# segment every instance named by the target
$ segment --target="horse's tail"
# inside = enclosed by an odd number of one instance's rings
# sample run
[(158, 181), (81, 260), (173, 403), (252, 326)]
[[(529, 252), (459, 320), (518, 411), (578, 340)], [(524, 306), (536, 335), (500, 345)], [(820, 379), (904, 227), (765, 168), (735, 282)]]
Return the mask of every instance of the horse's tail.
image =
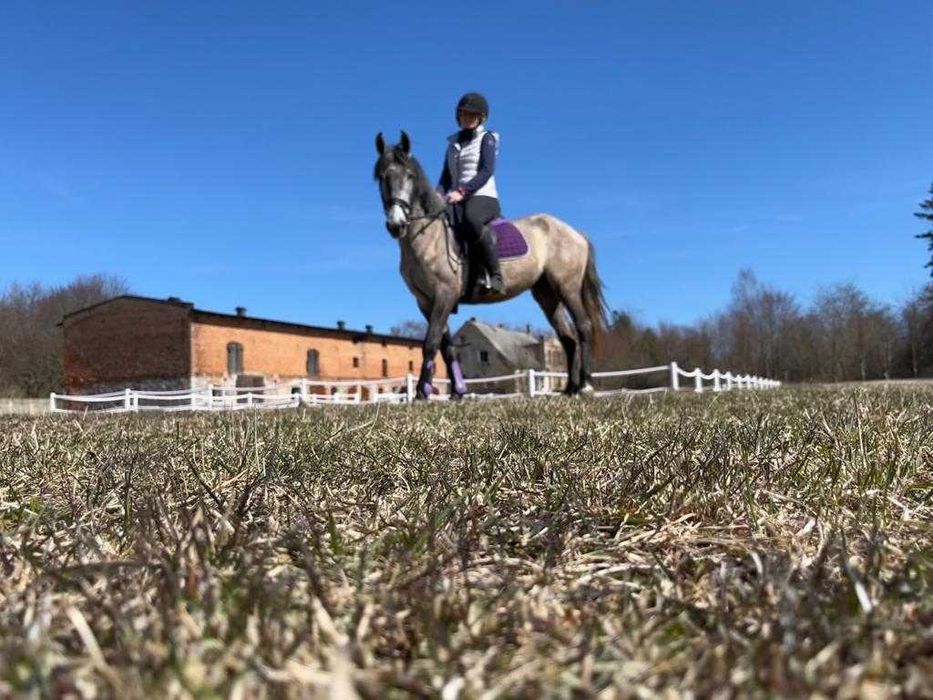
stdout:
[(608, 308), (604, 297), (602, 281), (599, 276), (596, 268), (595, 251), (591, 241), (587, 240), (588, 248), (588, 258), (581, 293), (584, 308), (593, 329), (593, 349), (599, 351), (608, 328), (607, 312)]

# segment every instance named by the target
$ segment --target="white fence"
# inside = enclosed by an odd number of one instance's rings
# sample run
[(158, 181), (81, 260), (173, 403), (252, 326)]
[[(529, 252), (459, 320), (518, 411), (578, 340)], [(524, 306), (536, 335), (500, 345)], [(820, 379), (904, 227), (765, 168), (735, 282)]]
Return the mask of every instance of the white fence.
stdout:
[(149, 391), (126, 389), (122, 391), (91, 395), (64, 395), (52, 393), (49, 398), (49, 412), (118, 412), (228, 410), (240, 410), (256, 408), (271, 409), (297, 407), (302, 402), (299, 395), (280, 395), (262, 387), (246, 389), (219, 387), (209, 387), (202, 390)]
[(23, 399), (4, 398), (0, 400), (0, 415), (34, 415), (48, 413), (48, 402), (41, 398)]
[[(410, 403), (415, 395), (416, 377), (410, 374), (405, 377), (376, 380), (321, 381), (306, 379), (283, 386), (284, 393), (277, 387), (242, 388), (209, 386), (199, 390), (149, 391), (126, 390), (94, 395), (63, 395), (52, 393), (49, 398), (49, 411), (54, 412), (91, 412), (199, 411), (294, 408), (300, 405), (347, 405), (367, 403)], [(597, 396), (690, 390), (694, 392), (777, 388), (781, 382), (750, 375), (737, 375), (717, 370), (707, 373), (698, 368), (687, 372), (673, 362), (655, 367), (592, 373)], [(568, 374), (530, 369), (502, 376), (465, 379), (468, 390), (465, 399), (488, 400), (557, 395), (566, 382)], [(431, 396), (432, 401), (450, 400), (450, 379), (435, 379), (432, 384), (441, 392)], [(638, 388), (620, 386), (634, 377), (641, 377)]]

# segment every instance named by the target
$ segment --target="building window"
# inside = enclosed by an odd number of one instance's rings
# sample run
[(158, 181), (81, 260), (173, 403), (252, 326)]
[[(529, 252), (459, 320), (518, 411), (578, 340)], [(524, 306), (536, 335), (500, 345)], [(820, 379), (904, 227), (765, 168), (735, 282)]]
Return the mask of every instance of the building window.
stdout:
[(316, 349), (311, 349), (307, 351), (306, 370), (307, 375), (314, 377), (320, 375), (319, 362), (319, 351)]
[(355, 369), (359, 367), (359, 358), (358, 356), (354, 356), (352, 361), (352, 365)]
[(480, 362), (483, 364), (489, 364), (489, 358), (488, 351), (482, 350), (479, 353), (480, 358)]
[(228, 375), (242, 374), (243, 370), (243, 347), (240, 343), (234, 342), (227, 343), (227, 371)]
[(385, 377), (384, 378), (389, 376), (388, 371), (388, 360), (384, 358), (383, 360), (382, 358), (382, 377)]
[(414, 364), (412, 360), (409, 360), (408, 365), (408, 369), (410, 372), (414, 370)]

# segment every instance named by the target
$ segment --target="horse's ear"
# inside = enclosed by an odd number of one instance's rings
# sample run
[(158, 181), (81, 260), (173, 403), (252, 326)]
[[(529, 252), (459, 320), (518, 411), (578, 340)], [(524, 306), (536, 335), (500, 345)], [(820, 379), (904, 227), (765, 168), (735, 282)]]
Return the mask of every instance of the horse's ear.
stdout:
[(410, 139), (407, 133), (402, 129), (401, 134), (400, 146), (404, 155), (409, 155), (411, 151), (411, 144)]
[(376, 145), (376, 149), (379, 155), (383, 155), (385, 151), (385, 141), (382, 132), (378, 132), (375, 143)]

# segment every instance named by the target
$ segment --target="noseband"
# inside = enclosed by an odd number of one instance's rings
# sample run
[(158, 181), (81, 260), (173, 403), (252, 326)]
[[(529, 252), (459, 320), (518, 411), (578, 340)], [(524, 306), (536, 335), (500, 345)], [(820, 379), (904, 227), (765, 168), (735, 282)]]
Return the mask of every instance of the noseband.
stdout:
[(415, 217), (411, 216), (413, 208), (411, 203), (398, 197), (391, 197), (386, 202), (384, 206), (384, 213), (387, 214), (389, 209), (394, 205), (400, 206), (407, 220), (404, 226), (405, 232), (401, 237), (405, 237), (408, 233), (408, 229), (414, 222), (428, 220), (428, 224), (416, 233), (420, 234), (426, 226), (446, 213), (446, 208), (442, 207), (436, 212)]
[(388, 210), (391, 206), (396, 205), (400, 207), (407, 218), (409, 218), (412, 210), (412, 206), (410, 202), (397, 197), (391, 197), (384, 206), (384, 213), (388, 214)]

